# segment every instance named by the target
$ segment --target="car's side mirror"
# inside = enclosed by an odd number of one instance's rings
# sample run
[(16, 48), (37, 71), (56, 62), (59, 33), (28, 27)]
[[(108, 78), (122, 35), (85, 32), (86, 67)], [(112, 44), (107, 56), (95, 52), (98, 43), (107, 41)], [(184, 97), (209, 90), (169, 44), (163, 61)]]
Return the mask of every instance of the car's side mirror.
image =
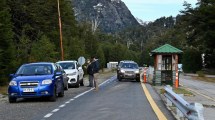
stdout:
[(78, 67), (78, 70), (81, 70), (82, 68), (83, 67)]
[(9, 76), (10, 80), (15, 77), (15, 74), (10, 74)]
[(10, 74), (9, 77), (14, 77), (16, 75), (14, 74)]

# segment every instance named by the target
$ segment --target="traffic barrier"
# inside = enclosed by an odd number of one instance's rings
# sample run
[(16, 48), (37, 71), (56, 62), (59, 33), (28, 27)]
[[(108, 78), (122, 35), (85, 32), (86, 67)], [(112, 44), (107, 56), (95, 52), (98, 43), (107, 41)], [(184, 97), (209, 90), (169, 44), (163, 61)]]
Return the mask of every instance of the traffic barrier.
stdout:
[(179, 86), (178, 74), (178, 70), (176, 70), (176, 74), (175, 87), (178, 88)]
[(147, 82), (146, 73), (146, 68), (144, 68), (143, 73), (143, 83), (146, 83)]
[[(184, 117), (188, 119), (189, 120), (204, 120), (203, 113), (203, 105), (199, 103), (189, 103), (186, 101), (179, 95), (173, 92), (171, 87), (169, 86), (165, 86), (165, 91), (164, 95), (167, 99), (166, 104), (167, 102), (167, 106), (172, 106), (173, 103), (180, 111), (176, 114), (180, 114), (180, 112), (184, 115), (182, 117)], [(176, 115), (179, 116), (181, 117), (182, 116), (180, 115)]]

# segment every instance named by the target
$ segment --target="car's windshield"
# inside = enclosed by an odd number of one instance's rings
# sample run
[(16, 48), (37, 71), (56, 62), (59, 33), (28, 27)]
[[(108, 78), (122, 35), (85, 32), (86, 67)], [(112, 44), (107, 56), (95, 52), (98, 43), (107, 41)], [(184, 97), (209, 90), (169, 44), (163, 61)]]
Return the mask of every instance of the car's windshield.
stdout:
[(18, 70), (16, 74), (19, 75), (45, 75), (52, 74), (52, 67), (51, 65), (43, 64), (34, 64), (30, 65), (27, 65), (21, 66), (19, 70)]
[(67, 62), (63, 63), (57, 63), (64, 69), (75, 69), (75, 63), (73, 62)]
[(122, 66), (122, 68), (137, 69), (138, 69), (138, 65), (135, 63), (123, 63)]

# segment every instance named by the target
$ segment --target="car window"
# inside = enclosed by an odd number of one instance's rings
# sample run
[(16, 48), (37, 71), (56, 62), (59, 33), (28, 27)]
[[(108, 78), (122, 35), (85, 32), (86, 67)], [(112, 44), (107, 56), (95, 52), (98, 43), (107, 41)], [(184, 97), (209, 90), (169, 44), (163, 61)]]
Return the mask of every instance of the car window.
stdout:
[(43, 75), (52, 74), (52, 67), (51, 65), (41, 64), (36, 64), (32, 65), (27, 65), (21, 66), (19, 70), (18, 70), (16, 74), (21, 75)]
[(75, 66), (74, 62), (61, 62), (63, 63), (58, 63), (62, 68), (63, 69), (75, 69)]
[(123, 63), (122, 66), (122, 68), (137, 69), (138, 69), (138, 65), (135, 63)]

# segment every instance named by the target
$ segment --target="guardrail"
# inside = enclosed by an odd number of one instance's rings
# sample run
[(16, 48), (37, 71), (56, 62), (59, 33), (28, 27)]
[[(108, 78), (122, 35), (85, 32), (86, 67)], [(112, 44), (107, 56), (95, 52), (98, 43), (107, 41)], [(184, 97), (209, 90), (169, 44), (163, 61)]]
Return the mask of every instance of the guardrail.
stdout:
[(189, 120), (204, 120), (203, 113), (203, 105), (199, 103), (189, 103), (186, 101), (179, 95), (173, 92), (171, 87), (169, 86), (165, 86), (165, 92), (164, 94), (167, 99), (166, 100), (167, 106), (172, 106), (172, 102), (173, 103), (175, 107), (176, 106), (178, 110), (177, 109), (177, 113), (178, 119), (185, 118), (187, 118)]

